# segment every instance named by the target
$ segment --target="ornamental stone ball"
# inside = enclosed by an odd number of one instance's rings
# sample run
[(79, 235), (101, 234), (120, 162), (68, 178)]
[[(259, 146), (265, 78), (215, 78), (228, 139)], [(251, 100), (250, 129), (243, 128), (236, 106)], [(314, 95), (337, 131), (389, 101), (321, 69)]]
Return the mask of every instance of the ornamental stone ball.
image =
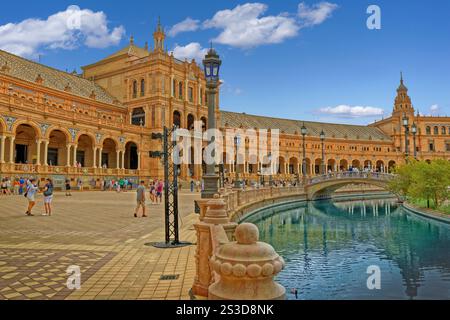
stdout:
[(243, 223), (236, 227), (235, 236), (238, 244), (255, 244), (259, 239), (259, 231), (256, 225), (249, 223)]

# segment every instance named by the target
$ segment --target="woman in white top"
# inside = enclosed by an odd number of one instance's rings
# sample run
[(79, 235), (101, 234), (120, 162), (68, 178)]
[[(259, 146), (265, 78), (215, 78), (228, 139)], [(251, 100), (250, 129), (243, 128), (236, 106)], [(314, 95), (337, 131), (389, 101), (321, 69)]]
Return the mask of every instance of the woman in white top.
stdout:
[(29, 205), (28, 203), (28, 208), (26, 214), (29, 216), (33, 216), (32, 212), (31, 211), (35, 204), (35, 196), (38, 191), (39, 188), (36, 185), (36, 180), (32, 178), (33, 179), (30, 179), (26, 192), (26, 198), (28, 199)]

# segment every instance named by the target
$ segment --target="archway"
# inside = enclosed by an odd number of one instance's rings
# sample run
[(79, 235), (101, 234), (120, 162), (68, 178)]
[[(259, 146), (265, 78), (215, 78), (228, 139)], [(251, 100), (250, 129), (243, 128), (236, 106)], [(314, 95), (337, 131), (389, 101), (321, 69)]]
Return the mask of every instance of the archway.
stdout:
[(335, 172), (337, 171), (336, 160), (334, 159), (329, 159), (327, 163), (327, 172)]
[(291, 157), (289, 160), (289, 164), (288, 173), (291, 175), (298, 174), (298, 159), (294, 157)]
[(138, 152), (138, 148), (137, 144), (131, 141), (126, 144), (125, 148), (124, 165), (125, 169), (137, 170), (139, 166)]
[(355, 169), (360, 169), (360, 161), (355, 159), (355, 160), (352, 161), (352, 168)]
[(395, 168), (396, 164), (397, 163), (393, 160), (391, 160), (390, 162), (389, 160), (388, 167), (388, 173), (392, 173)]
[(340, 171), (347, 171), (349, 169), (348, 162), (346, 159), (341, 159), (339, 165)]
[(86, 134), (82, 134), (78, 139), (77, 146), (77, 150), (76, 159), (77, 163), (80, 163), (82, 167), (93, 167), (94, 165), (94, 151), (93, 149), (94, 145), (94, 141), (92, 137)]
[(101, 166), (104, 168), (114, 168), (118, 167), (117, 149), (117, 145), (115, 141), (114, 140), (110, 138), (106, 138), (103, 142), (102, 152), (101, 159)]
[(187, 117), (187, 129), (190, 130), (194, 130), (194, 126), (195, 118), (192, 114), (189, 114)]
[(364, 169), (369, 169), (369, 170), (373, 168), (373, 165), (371, 160), (366, 160), (364, 163)]
[(49, 143), (47, 153), (47, 164), (51, 166), (67, 166), (71, 165), (71, 155), (68, 151), (68, 139), (66, 134), (62, 131), (58, 129), (54, 129), (56, 130), (51, 131), (49, 135)]
[(384, 174), (385, 170), (385, 166), (383, 161), (379, 160), (376, 163), (376, 171), (379, 172), (383, 172)]
[(27, 124), (21, 124), (16, 128), (15, 133), (15, 139), (14, 141), (15, 145), (13, 149), (13, 158), (15, 163), (30, 164), (35, 164), (37, 161), (37, 145), (36, 141), (38, 136), (37, 130), (33, 127)]
[(173, 125), (178, 126), (176, 127), (181, 128), (181, 115), (179, 111), (174, 111), (173, 114)]
[(316, 160), (315, 158), (314, 167), (314, 173), (317, 175), (322, 173), (322, 160), (321, 158), (317, 158)]

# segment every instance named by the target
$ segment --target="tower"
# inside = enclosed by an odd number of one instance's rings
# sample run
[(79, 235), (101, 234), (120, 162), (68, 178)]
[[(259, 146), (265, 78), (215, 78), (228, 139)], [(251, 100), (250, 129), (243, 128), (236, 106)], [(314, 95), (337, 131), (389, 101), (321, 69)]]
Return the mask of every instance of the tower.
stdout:
[(158, 24), (156, 30), (153, 35), (154, 41), (154, 47), (155, 51), (160, 50), (160, 51), (164, 51), (164, 46), (165, 34), (160, 22), (160, 18), (158, 18)]
[(402, 115), (405, 114), (410, 115), (414, 115), (414, 108), (413, 108), (411, 100), (408, 94), (408, 88), (404, 85), (403, 74), (401, 73), (400, 85), (397, 89), (397, 95), (395, 99), (393, 114), (394, 115), (398, 115), (398, 114)]

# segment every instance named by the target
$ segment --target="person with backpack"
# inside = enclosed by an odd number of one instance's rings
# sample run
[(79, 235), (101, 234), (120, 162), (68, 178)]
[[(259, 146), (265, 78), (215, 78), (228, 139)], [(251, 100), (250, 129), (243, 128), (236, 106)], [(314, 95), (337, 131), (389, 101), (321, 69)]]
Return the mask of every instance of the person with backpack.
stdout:
[(41, 214), (44, 216), (51, 216), (52, 214), (52, 210), (51, 205), (53, 197), (53, 183), (51, 179), (49, 178), (46, 179), (46, 184), (45, 184), (43, 193), (44, 197), (44, 200), (45, 214)]

